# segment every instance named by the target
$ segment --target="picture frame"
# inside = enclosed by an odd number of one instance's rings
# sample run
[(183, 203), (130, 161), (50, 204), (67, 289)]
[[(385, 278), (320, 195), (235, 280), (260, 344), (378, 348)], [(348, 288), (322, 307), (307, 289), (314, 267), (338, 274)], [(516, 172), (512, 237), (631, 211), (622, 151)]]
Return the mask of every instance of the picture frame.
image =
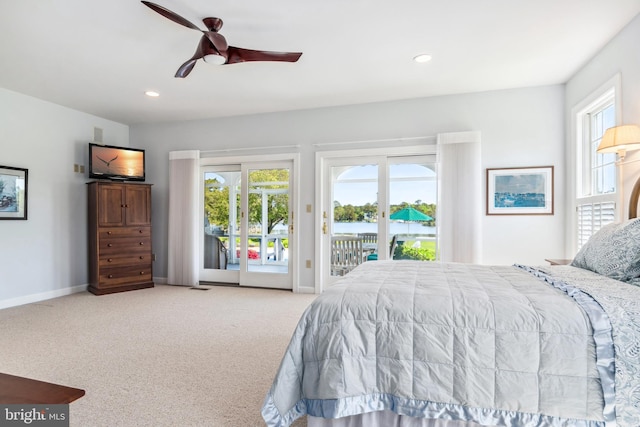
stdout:
[(554, 215), (554, 166), (540, 166), (534, 167), (488, 168), (486, 172), (487, 193), (486, 215)]
[(0, 165), (0, 220), (27, 220), (27, 206), (28, 184), (28, 169), (26, 169)]

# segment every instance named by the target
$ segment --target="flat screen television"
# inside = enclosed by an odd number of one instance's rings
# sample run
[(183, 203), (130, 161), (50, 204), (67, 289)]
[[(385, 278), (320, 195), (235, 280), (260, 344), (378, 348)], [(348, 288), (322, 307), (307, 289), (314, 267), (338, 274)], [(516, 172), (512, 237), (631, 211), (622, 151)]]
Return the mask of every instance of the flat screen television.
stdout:
[(125, 181), (145, 181), (145, 151), (142, 149), (104, 145), (93, 143), (89, 143), (89, 178), (105, 179)]

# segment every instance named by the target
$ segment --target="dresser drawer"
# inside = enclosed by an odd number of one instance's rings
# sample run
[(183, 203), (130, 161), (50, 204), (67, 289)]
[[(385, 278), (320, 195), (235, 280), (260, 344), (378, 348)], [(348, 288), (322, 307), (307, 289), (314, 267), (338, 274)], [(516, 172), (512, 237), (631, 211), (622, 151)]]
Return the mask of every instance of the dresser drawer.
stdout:
[(116, 267), (129, 266), (134, 266), (147, 265), (152, 261), (152, 257), (150, 253), (142, 253), (138, 254), (112, 255), (107, 254), (101, 255), (99, 260), (99, 264), (100, 268)]
[(145, 265), (120, 267), (106, 268), (101, 269), (99, 279), (100, 286), (116, 286), (126, 284), (142, 282), (150, 282), (152, 279), (152, 269), (151, 262)]
[(151, 227), (107, 227), (100, 229), (99, 234), (100, 239), (116, 237), (133, 237), (137, 236), (144, 237), (151, 237)]
[(150, 237), (123, 237), (121, 238), (113, 238), (101, 239), (99, 243), (99, 251), (101, 260), (106, 255), (137, 254), (151, 252), (151, 241)]

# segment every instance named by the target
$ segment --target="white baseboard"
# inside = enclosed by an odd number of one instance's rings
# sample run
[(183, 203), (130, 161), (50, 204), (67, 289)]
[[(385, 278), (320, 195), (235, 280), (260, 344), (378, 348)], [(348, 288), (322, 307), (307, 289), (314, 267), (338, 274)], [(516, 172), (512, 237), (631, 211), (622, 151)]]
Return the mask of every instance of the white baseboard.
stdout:
[(0, 309), (18, 306), (51, 299), (72, 294), (86, 291), (89, 285), (79, 285), (75, 286), (41, 293), (36, 294), (32, 294), (10, 299), (0, 300)]
[[(81, 292), (87, 291), (88, 285), (77, 285), (79, 286), (70, 287), (57, 290), (23, 296), (15, 298), (0, 300), (0, 309), (8, 308), (42, 301)], [(299, 293), (308, 293), (312, 294), (315, 293), (315, 287), (300, 286), (297, 291)], [(160, 285), (167, 285), (167, 277), (153, 277), (154, 283)]]
[(312, 287), (306, 286), (299, 286), (297, 292), (298, 293), (310, 294), (314, 294), (315, 292), (315, 287), (311, 286)]

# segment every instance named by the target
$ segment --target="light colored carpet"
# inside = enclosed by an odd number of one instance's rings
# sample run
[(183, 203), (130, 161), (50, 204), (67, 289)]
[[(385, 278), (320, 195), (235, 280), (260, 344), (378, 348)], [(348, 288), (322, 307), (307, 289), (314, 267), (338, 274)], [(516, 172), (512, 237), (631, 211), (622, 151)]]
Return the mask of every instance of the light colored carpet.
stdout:
[[(70, 404), (70, 423), (71, 427), (187, 426), (240, 427), (265, 426), (260, 414), (261, 406), (299, 317), (315, 296), (275, 290), (228, 287), (215, 287), (206, 291), (174, 286), (161, 285), (154, 288), (101, 296), (81, 293), (32, 304), (0, 310), (0, 372), (86, 389), (86, 396)], [(299, 420), (293, 426), (306, 426), (306, 420)]]

